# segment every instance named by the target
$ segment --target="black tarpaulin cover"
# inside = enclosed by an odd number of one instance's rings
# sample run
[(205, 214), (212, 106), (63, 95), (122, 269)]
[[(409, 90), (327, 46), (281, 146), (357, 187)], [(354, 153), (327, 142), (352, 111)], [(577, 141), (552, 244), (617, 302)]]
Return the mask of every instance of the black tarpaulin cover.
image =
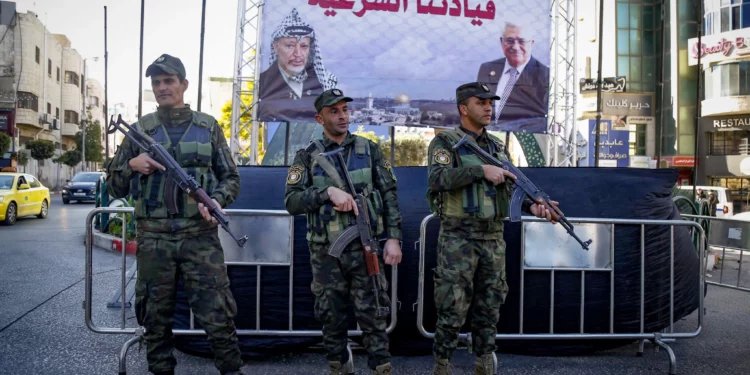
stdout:
[[(677, 220), (681, 219), (671, 199), (671, 190), (679, 175), (673, 169), (585, 168), (521, 168), (522, 172), (559, 203), (568, 217)], [(430, 214), (424, 196), (427, 172), (425, 167), (395, 168), (399, 189), (399, 202), (403, 219), (403, 260), (398, 271), (398, 324), (390, 336), (392, 355), (430, 354), (432, 342), (419, 334), (416, 324), (419, 252), (415, 244), (418, 240), (421, 221)], [(618, 226), (615, 230), (615, 284), (614, 333), (640, 332), (640, 302), (641, 278), (640, 226)], [(645, 241), (645, 332), (655, 332), (669, 326), (670, 262), (670, 239), (668, 227), (646, 226)], [(675, 227), (674, 308), (675, 321), (697, 310), (699, 302), (699, 259), (685, 227)], [(284, 210), (283, 196), (287, 170), (283, 167), (240, 167), (242, 181), (240, 197), (228, 208)], [(293, 325), (294, 330), (319, 330), (320, 326), (314, 318), (309, 257), (305, 236), (305, 217), (296, 217), (294, 238)], [(260, 329), (287, 330), (289, 322), (289, 269), (285, 267), (262, 267)], [(510, 293), (502, 308), (498, 331), (502, 333), (519, 333), (520, 223), (508, 223), (506, 227), (507, 257), (506, 264)], [(554, 333), (579, 333), (581, 275), (576, 272), (560, 272), (555, 275)], [(549, 333), (550, 272), (526, 272), (525, 282), (524, 333)], [(619, 346), (631, 341), (593, 340), (503, 340), (498, 342), (499, 351), (545, 355), (577, 354)], [(610, 273), (588, 272), (586, 278), (584, 317), (586, 333), (609, 333), (610, 299)], [(256, 267), (229, 266), (231, 288), (240, 310), (235, 320), (239, 329), (256, 329)], [(320, 338), (253, 337), (242, 336), (239, 341), (244, 355), (255, 356), (301, 351), (320, 342)], [(425, 267), (425, 328), (432, 333), (435, 321), (432, 283), (438, 225), (434, 220), (428, 228)], [(192, 354), (211, 355), (206, 338), (181, 336), (176, 339), (178, 349)], [(174, 328), (189, 329), (189, 309), (184, 292), (180, 288)], [(357, 329), (351, 313), (350, 329)], [(468, 331), (468, 319), (464, 331)]]

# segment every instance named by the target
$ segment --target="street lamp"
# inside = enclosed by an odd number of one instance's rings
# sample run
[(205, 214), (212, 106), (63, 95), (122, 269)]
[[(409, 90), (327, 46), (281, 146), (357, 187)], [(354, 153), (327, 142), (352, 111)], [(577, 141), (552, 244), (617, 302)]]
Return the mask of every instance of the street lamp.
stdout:
[[(87, 105), (91, 103), (89, 103), (88, 90), (86, 82), (86, 78), (88, 77), (87, 68), (87, 62), (88, 58), (84, 58), (84, 66), (82, 78), (82, 83), (84, 91), (84, 96), (82, 101), (83, 105), (82, 116), (87, 118)], [(86, 172), (86, 162), (85, 149), (86, 137), (86, 127), (87, 123), (85, 120), (81, 120), (82, 136), (82, 171)], [(94, 62), (98, 61), (99, 57), (90, 57)]]

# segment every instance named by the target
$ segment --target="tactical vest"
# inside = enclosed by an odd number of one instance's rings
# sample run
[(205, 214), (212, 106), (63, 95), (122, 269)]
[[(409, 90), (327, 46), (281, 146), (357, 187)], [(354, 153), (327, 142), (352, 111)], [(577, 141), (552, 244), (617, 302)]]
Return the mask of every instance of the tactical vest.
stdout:
[[(508, 216), (509, 210), (509, 184), (502, 184), (495, 186), (485, 179), (462, 188), (435, 194), (428, 190), (427, 194), (431, 211), (437, 215), (458, 218), (468, 218), (487, 221), (498, 220)], [(466, 167), (477, 166), (486, 164), (466, 148), (462, 147), (453, 152), (453, 167)], [(508, 160), (503, 148), (500, 143), (487, 134), (490, 138), (488, 152), (500, 160)], [(452, 148), (466, 133), (457, 129), (440, 132), (440, 136), (446, 135)], [(468, 135), (471, 142), (477, 142), (472, 136)]]
[[(378, 190), (374, 188), (372, 176), (372, 168), (370, 144), (367, 139), (360, 137), (355, 137), (353, 150), (350, 148), (348, 153), (343, 156), (356, 191), (366, 197), (373, 235), (377, 237), (384, 233), (383, 212), (383, 203), (382, 198)], [(308, 225), (307, 240), (314, 243), (332, 243), (342, 231), (355, 222), (354, 212), (340, 212), (333, 209), (333, 205), (330, 201), (323, 204), (318, 211), (307, 214)], [(334, 186), (348, 192), (348, 186), (344, 175), (340, 175), (335, 166), (339, 163), (332, 157), (326, 157), (318, 155), (325, 150), (321, 142), (316, 140), (311, 143), (307, 150), (312, 158), (311, 168), (314, 186), (321, 190)]]
[[(140, 119), (137, 124), (138, 130), (145, 133), (165, 148), (183, 169), (199, 183), (209, 196), (213, 191), (218, 182), (212, 171), (212, 161), (211, 126), (213, 119), (204, 113), (193, 112), (192, 120), (178, 144), (172, 145), (169, 135), (155, 113), (148, 114)], [(136, 219), (187, 218), (199, 217), (197, 202), (178, 188), (177, 203), (179, 213), (171, 215), (167, 211), (165, 186), (168, 178), (163, 172), (156, 172), (146, 176), (139, 174), (131, 180), (131, 194), (134, 200)]]

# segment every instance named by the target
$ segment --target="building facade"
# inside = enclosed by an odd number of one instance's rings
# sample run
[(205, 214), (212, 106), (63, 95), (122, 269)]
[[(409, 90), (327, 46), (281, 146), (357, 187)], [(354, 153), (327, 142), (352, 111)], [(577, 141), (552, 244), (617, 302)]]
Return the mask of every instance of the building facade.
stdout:
[(19, 166), (9, 159), (9, 155), (0, 156), (5, 164), (11, 164), (19, 170), (36, 175), (44, 185), (53, 188), (60, 188), (81, 166), (75, 170), (57, 163), (52, 160), (65, 152), (76, 148), (75, 137), (81, 130), (81, 122), (86, 119), (88, 105), (96, 108), (94, 119), (104, 125), (103, 92), (100, 84), (93, 80), (85, 81), (84, 73), (85, 61), (65, 35), (51, 33), (33, 12), (17, 13), (13, 2), (0, 2), (4, 15), (12, 14), (9, 20), (0, 19), (0, 35), (5, 35), (0, 45), (0, 76), (0, 121), (13, 138), (12, 152), (25, 149), (28, 142), (34, 140), (46, 140), (54, 143), (55, 153), (51, 159), (37, 161), (31, 158), (25, 166)]
[[(615, 0), (604, 4), (602, 62), (602, 115), (600, 124), (599, 163), (600, 167), (675, 168), (680, 170), (678, 184), (691, 184), (692, 180), (697, 89), (697, 69), (687, 64), (688, 39), (697, 36), (697, 10), (693, 2), (672, 0)], [(599, 0), (578, 0), (577, 66), (579, 79), (578, 129), (587, 146), (579, 148), (579, 166), (593, 166), (595, 158), (597, 99), (597, 78), (599, 43)]]
[(735, 213), (750, 210), (748, 202), (750, 195), (750, 108), (750, 2), (710, 0), (704, 0), (703, 24), (704, 32), (699, 45), (697, 38), (690, 39), (689, 64), (698, 67), (700, 57), (700, 67), (703, 74), (703, 95), (701, 103), (700, 139), (698, 152), (699, 156), (699, 175), (704, 178), (698, 181), (703, 184), (726, 187), (731, 193)]

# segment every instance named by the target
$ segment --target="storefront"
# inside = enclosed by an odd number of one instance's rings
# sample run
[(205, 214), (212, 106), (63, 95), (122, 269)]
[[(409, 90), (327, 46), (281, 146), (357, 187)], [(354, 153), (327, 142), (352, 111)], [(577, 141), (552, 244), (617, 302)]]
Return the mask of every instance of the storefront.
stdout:
[(750, 114), (736, 114), (738, 115), (703, 117), (700, 122), (700, 131), (703, 136), (700, 149), (699, 174), (706, 176), (705, 183), (709, 185), (729, 188), (730, 194), (729, 199), (733, 201), (735, 214), (750, 210)]

